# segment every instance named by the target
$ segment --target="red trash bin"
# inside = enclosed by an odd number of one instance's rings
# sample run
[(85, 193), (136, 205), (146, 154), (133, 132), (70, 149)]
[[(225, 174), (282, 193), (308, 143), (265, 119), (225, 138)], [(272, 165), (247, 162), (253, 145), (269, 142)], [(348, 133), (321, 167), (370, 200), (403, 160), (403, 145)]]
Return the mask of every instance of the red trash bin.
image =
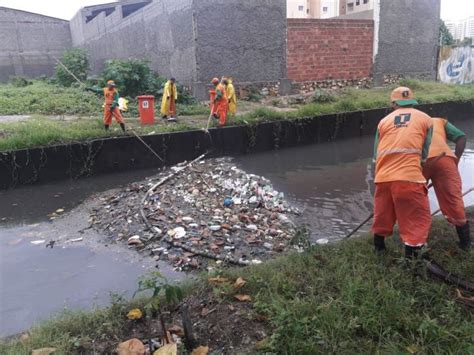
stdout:
[(155, 123), (154, 108), (154, 96), (150, 95), (142, 95), (144, 96), (139, 96), (137, 97), (139, 106), (139, 109), (140, 121), (142, 125), (152, 125)]

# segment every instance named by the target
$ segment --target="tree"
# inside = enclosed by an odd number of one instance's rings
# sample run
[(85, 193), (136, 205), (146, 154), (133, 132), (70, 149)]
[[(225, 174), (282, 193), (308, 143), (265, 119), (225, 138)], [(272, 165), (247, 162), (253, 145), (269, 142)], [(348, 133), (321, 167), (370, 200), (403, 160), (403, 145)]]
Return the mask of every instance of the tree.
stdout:
[[(84, 50), (79, 48), (75, 48), (64, 52), (61, 58), (61, 63), (72, 73), (81, 81), (86, 81), (89, 69), (89, 62), (87, 52)], [(58, 83), (64, 86), (69, 87), (77, 81), (59, 62), (56, 66), (56, 78)]]
[(453, 36), (450, 32), (445, 23), (441, 19), (440, 28), (440, 41), (441, 45), (446, 46), (453, 45), (455, 41), (454, 40)]

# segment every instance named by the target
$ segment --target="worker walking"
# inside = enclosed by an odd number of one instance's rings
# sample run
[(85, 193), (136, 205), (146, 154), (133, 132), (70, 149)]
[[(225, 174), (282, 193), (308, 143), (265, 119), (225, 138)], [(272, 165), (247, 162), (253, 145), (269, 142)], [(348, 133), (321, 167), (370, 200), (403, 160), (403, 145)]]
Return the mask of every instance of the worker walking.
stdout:
[(170, 78), (165, 85), (162, 98), (161, 110), (162, 118), (164, 119), (168, 119), (168, 121), (175, 121), (177, 112), (176, 108), (176, 104), (178, 97), (178, 95), (175, 78)]
[(405, 257), (410, 258), (417, 257), (420, 249), (427, 242), (431, 223), (430, 209), (426, 181), (422, 171), (422, 162), (427, 159), (432, 135), (432, 121), (430, 116), (412, 107), (417, 103), (411, 89), (404, 87), (400, 87), (392, 91), (391, 98), (393, 112), (387, 116), (379, 123), (376, 135), (374, 151), (375, 171), (375, 182), (374, 221), (372, 229), (374, 236), (374, 245), (376, 252), (385, 251), (385, 238), (392, 235), (394, 225), (398, 221), (400, 236), (405, 246)]
[[(470, 228), (466, 216), (462, 194), (462, 181), (458, 169), (458, 163), (464, 152), (466, 144), (466, 137), (464, 133), (446, 120), (441, 118), (433, 118), (433, 136), (427, 161), (424, 165), (423, 170), (424, 175), (427, 180), (431, 180), (442, 212), (449, 222), (455, 226), (458, 234), (460, 248), (467, 250), (471, 247)], [(455, 152), (453, 152), (447, 143), (448, 140), (456, 144)]]
[(234, 78), (230, 77), (226, 79), (226, 92), (229, 106), (228, 113), (232, 115), (235, 115), (237, 111), (237, 99), (234, 85), (233, 84), (233, 79)]
[(121, 128), (125, 133), (125, 126), (123, 118), (121, 112), (119, 108), (119, 94), (116, 88), (116, 83), (112, 80), (108, 80), (106, 87), (102, 89), (96, 88), (88, 88), (85, 90), (91, 91), (104, 96), (105, 100), (104, 105), (104, 124), (105, 130), (108, 130), (112, 122), (112, 117), (115, 117), (115, 120), (119, 123)]
[(218, 126), (224, 126), (226, 122), (228, 109), (228, 100), (226, 90), (224, 83), (217, 78), (213, 78), (212, 83), (215, 87), (215, 96), (211, 97), (211, 102), (212, 114), (215, 119), (218, 119)]

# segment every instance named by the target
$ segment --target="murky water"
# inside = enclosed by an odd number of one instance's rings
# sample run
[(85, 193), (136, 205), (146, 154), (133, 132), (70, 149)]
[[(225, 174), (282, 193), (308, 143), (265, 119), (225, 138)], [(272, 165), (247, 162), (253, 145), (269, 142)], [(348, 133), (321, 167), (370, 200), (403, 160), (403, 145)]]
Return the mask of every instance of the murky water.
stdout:
[[(84, 230), (88, 225), (88, 214), (81, 209), (72, 209), (94, 193), (118, 187), (123, 184), (142, 179), (157, 171), (142, 171), (133, 173), (110, 175), (76, 181), (61, 182), (49, 185), (39, 185), (0, 192), (0, 216), (3, 220), (0, 225), (0, 337), (15, 334), (28, 328), (36, 321), (47, 318), (65, 308), (72, 309), (89, 308), (94, 305), (104, 305), (109, 302), (111, 293), (119, 294), (130, 297), (137, 288), (137, 279), (150, 270), (155, 270), (156, 263), (149, 259), (143, 259), (135, 251), (116, 245), (107, 245), (106, 239), (90, 230)], [(160, 271), (171, 279), (182, 279), (184, 275), (176, 273), (165, 263), (159, 263)], [(47, 215), (62, 207), (70, 213), (54, 222), (49, 222)], [(44, 247), (46, 243), (38, 244), (33, 243), (50, 239), (61, 240), (52, 249)], [(83, 239), (76, 242), (77, 237)]]
[[(106, 246), (103, 238), (91, 231), (81, 231), (87, 224), (87, 216), (81, 209), (72, 209), (94, 193), (118, 187), (129, 182), (140, 180), (157, 171), (141, 171), (133, 173), (117, 174), (61, 183), (20, 188), (15, 190), (0, 192), (0, 256), (0, 336), (15, 334), (29, 327), (33, 323), (63, 309), (90, 308), (92, 304), (102, 305), (108, 303), (110, 291), (129, 295), (136, 289), (137, 278), (155, 266), (151, 260), (143, 260), (136, 252), (116, 246)], [(371, 136), (332, 143), (302, 147), (241, 157), (236, 160), (237, 165), (249, 172), (265, 176), (271, 180), (277, 189), (284, 192), (289, 200), (303, 211), (302, 219), (311, 229), (314, 239), (321, 238), (337, 239), (344, 236), (371, 213), (373, 188), (370, 159), (373, 141)], [(466, 189), (474, 186), (474, 138), (468, 142), (468, 148), (459, 166)], [(46, 215), (61, 207), (72, 213), (50, 224)], [(46, 248), (44, 244), (34, 245), (32, 241), (52, 239), (51, 235), (63, 242), (52, 249)], [(183, 278), (182, 274), (175, 273), (165, 264), (160, 264), (160, 270), (171, 279)], [(470, 137), (474, 137), (474, 121), (457, 124)], [(474, 193), (465, 199), (467, 205), (474, 205)], [(432, 208), (437, 209), (436, 199), (431, 191)], [(81, 236), (84, 240), (78, 243), (71, 241)]]
[[(369, 215), (373, 208), (373, 188), (371, 158), (373, 150), (373, 137), (365, 137), (318, 145), (301, 147), (240, 157), (236, 160), (239, 166), (249, 172), (260, 175), (264, 175), (272, 181), (276, 189), (284, 192), (289, 200), (303, 211), (302, 221), (309, 226), (314, 239), (322, 238), (337, 239), (346, 235)], [(468, 138), (467, 148), (459, 166), (465, 191), (474, 186), (474, 120), (467, 122), (460, 122), (455, 124), (465, 132)], [(431, 189), (430, 196), (432, 211), (439, 208), (433, 191)], [(466, 205), (474, 205), (474, 192), (465, 198)]]

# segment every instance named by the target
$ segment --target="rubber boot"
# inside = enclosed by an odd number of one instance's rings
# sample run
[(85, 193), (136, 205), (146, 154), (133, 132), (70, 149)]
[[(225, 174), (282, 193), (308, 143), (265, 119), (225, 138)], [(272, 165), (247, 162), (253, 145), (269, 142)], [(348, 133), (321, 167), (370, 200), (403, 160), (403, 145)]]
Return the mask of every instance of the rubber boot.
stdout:
[(126, 130), (125, 125), (124, 123), (120, 123), (120, 126), (123, 132), (127, 131)]
[(385, 241), (385, 237), (380, 235), (376, 235), (375, 233), (374, 238), (374, 249), (376, 253), (382, 253), (386, 251)]
[(418, 259), (422, 246), (417, 247), (413, 247), (406, 245), (405, 246), (405, 258), (409, 260)]
[(109, 129), (109, 125), (104, 125), (105, 130), (108, 131)]
[(459, 247), (464, 250), (468, 251), (471, 247), (470, 226), (468, 221), (464, 226), (460, 227), (456, 226), (456, 230), (459, 238)]

